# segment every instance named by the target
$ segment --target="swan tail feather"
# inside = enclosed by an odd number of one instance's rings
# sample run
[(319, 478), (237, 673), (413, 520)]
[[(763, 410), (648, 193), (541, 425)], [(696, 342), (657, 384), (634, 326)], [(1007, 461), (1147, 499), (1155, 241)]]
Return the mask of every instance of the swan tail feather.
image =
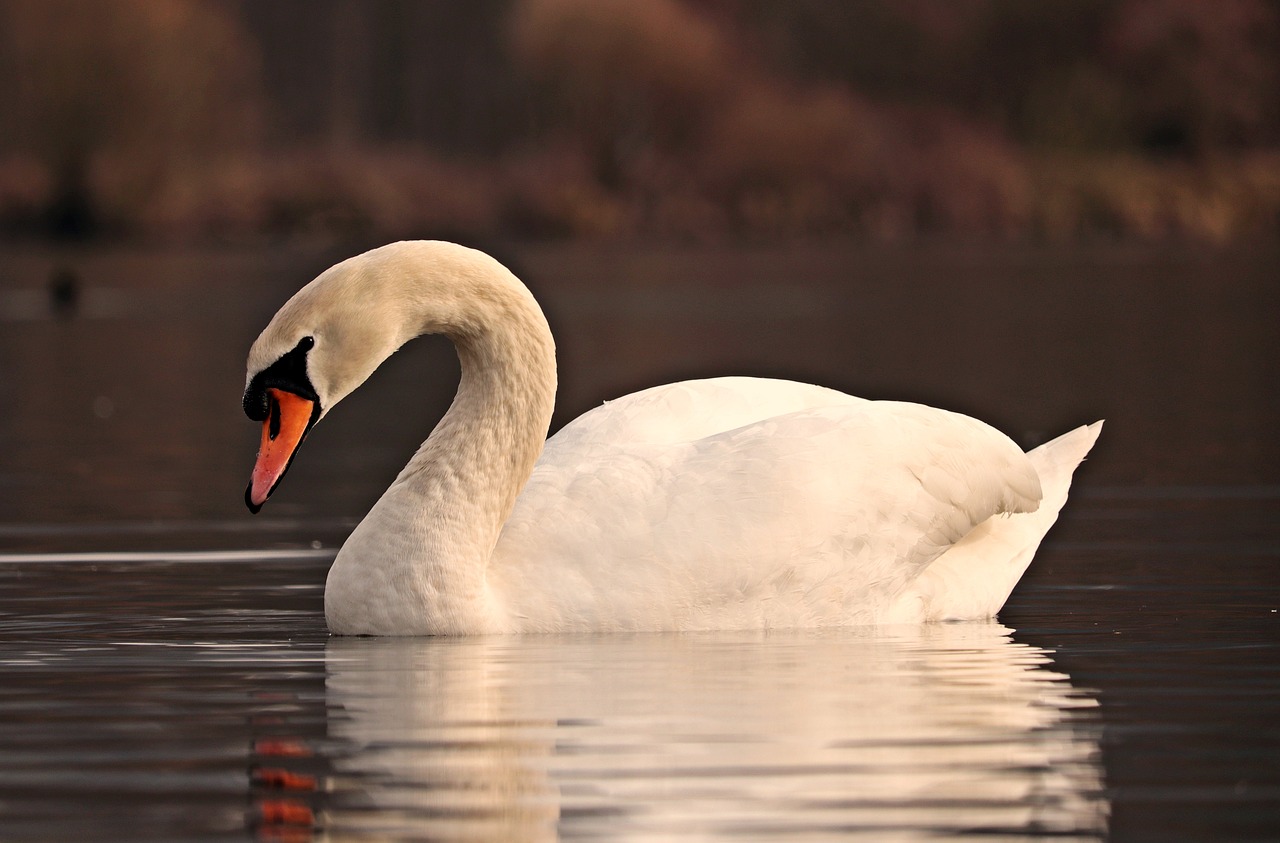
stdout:
[(1103, 425), (1102, 420), (1073, 430), (1028, 452), (1028, 457), (1041, 479), (1042, 497), (1039, 507), (1031, 512), (994, 516), (977, 526), (930, 565), (895, 602), (888, 613), (888, 622), (946, 621), (991, 618), (997, 614), (1028, 567), (1039, 546), (1067, 500), (1073, 475), (1095, 443)]

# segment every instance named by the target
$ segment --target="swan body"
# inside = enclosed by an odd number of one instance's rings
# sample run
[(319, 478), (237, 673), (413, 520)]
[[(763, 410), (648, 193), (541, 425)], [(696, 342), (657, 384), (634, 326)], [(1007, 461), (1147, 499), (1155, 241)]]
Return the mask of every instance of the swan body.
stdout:
[(526, 287), (496, 261), (480, 252), (443, 242), (402, 242), (340, 262), (301, 290), (283, 306), (249, 351), (245, 412), (263, 423), (262, 445), (246, 497), (255, 512), (275, 488), (308, 430), (403, 343), (423, 333), (444, 333), (457, 346), (463, 375), (449, 411), (342, 547), (327, 577), (324, 611), (335, 634), (417, 635), (628, 630), (682, 630), (808, 627), (994, 617), (1064, 505), (1073, 472), (1094, 443), (1102, 423), (1081, 427), (1026, 454), (1000, 432), (969, 417), (917, 404), (864, 400), (822, 387), (779, 380), (734, 377), (681, 382), (645, 390), (599, 406), (546, 440), (556, 389), (555, 347), (543, 314)]

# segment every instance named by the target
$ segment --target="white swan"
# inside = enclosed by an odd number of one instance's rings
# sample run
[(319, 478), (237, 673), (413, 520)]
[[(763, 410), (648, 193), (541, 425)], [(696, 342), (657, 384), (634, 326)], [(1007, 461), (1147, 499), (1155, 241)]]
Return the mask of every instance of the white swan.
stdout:
[(406, 341), (425, 333), (444, 333), (457, 345), (462, 379), (450, 410), (343, 546), (328, 575), (324, 611), (335, 634), (419, 635), (515, 632), (805, 627), (991, 617), (1000, 609), (1065, 500), (1072, 473), (1094, 442), (1102, 423), (1081, 427), (1025, 455), (1005, 436), (972, 418), (915, 404), (863, 400), (820, 387), (779, 380), (730, 378), (683, 382), (634, 393), (588, 412), (545, 441), (556, 389), (554, 343), (543, 314), (523, 283), (482, 252), (443, 242), (403, 242), (368, 251), (326, 271), (287, 301), (250, 349), (244, 407), (249, 417), (263, 422), (262, 443), (245, 499), (255, 513), (273, 491), (310, 428)]

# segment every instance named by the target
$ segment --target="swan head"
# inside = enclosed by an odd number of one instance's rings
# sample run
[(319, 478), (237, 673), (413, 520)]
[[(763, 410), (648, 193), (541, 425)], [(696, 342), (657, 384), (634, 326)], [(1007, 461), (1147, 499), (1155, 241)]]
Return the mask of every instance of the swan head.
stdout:
[(334, 406), (366, 380), (379, 365), (407, 340), (437, 326), (419, 323), (407, 328), (403, 275), (415, 263), (404, 247), (412, 244), (392, 244), (336, 264), (300, 290), (283, 305), (251, 347), (248, 358), (246, 384), (242, 402), (247, 417), (262, 424), (261, 444), (246, 494), (246, 505), (256, 514), (283, 478), (307, 433)]
[(499, 311), (510, 311), (514, 301), (542, 317), (526, 288), (495, 260), (481, 252), (455, 244), (436, 241), (407, 241), (380, 247), (334, 265), (301, 289), (282, 306), (249, 350), (243, 408), (250, 419), (262, 423), (261, 446), (245, 498), (250, 511), (257, 512), (278, 484), (310, 429), (404, 343), (424, 333), (443, 333), (463, 347), (488, 330)]

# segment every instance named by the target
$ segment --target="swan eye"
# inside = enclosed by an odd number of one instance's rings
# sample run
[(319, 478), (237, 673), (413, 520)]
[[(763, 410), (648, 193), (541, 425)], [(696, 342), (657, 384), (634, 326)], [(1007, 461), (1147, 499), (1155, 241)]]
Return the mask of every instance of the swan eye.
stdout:
[(304, 336), (298, 343), (295, 348), (305, 353), (315, 346), (315, 339), (311, 336)]

